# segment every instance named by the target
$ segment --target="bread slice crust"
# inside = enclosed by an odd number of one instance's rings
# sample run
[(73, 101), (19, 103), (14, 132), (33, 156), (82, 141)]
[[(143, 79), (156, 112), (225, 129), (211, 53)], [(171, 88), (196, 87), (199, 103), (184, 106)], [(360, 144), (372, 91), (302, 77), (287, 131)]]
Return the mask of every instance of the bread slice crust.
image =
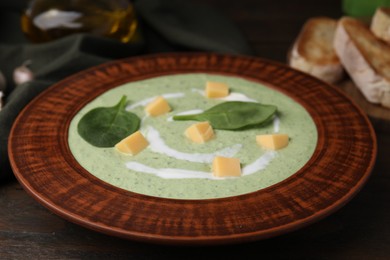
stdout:
[(326, 65), (331, 63), (338, 64), (339, 60), (333, 48), (334, 33), (337, 25), (337, 20), (325, 17), (315, 17), (307, 21), (302, 29), (297, 41), (297, 49), (298, 53), (304, 57), (310, 62), (320, 65)]
[(372, 19), (371, 25), (370, 28), (374, 35), (379, 38), (390, 44), (390, 8), (388, 7), (379, 7), (376, 11)]
[(333, 48), (333, 40), (337, 22), (335, 19), (324, 17), (314, 17), (307, 21), (302, 28), (300, 33), (295, 41), (289, 56), (289, 65), (292, 67), (312, 75), (325, 81), (330, 83), (334, 83), (340, 80), (343, 75), (343, 69), (339, 60)]

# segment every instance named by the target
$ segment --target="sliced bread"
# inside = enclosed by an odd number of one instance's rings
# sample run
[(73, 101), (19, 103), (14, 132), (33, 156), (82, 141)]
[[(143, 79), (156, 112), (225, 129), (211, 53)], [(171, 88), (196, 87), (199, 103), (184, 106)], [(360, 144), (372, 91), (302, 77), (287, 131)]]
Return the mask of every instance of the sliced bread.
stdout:
[(344, 17), (339, 20), (334, 39), (334, 47), (336, 52), (339, 57), (341, 62), (354, 82), (361, 91), (368, 101), (382, 105), (386, 107), (390, 107), (390, 46), (380, 40), (362, 23), (354, 18)]
[(310, 74), (330, 83), (334, 83), (340, 80), (343, 74), (343, 69), (339, 60), (333, 48), (334, 35), (337, 24), (337, 21), (333, 19), (325, 17), (316, 17), (308, 20), (302, 28), (300, 33), (295, 41), (290, 54), (289, 61), (289, 65), (292, 67)]
[(376, 10), (376, 11), (372, 19), (371, 26), (371, 30), (374, 34), (374, 35), (390, 44), (390, 8), (381, 7)]

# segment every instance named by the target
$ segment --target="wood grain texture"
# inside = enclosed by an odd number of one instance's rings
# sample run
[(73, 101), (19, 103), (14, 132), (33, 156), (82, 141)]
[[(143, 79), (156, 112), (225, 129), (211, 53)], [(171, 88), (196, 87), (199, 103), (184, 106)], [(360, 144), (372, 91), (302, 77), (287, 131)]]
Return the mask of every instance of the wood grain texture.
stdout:
[[(27, 191), (42, 204), (60, 216), (83, 226), (108, 234), (146, 242), (174, 244), (215, 244), (245, 242), (275, 236), (307, 225), (332, 213), (350, 200), (360, 189), (368, 178), (373, 167), (376, 154), (376, 141), (374, 132), (368, 120), (361, 110), (337, 89), (316, 79), (277, 63), (256, 58), (199, 53), (195, 54), (164, 54), (111, 62), (75, 75), (53, 86), (28, 105), (18, 118), (12, 130), (9, 145), (10, 158), (15, 175)], [(127, 82), (163, 75), (193, 72), (204, 72), (238, 76), (265, 84), (290, 96), (306, 108), (317, 125), (319, 140), (313, 156), (303, 168), (287, 180), (265, 189), (245, 195), (222, 199), (202, 200), (178, 200), (158, 198), (132, 193), (112, 186), (97, 179), (80, 166), (71, 155), (67, 142), (67, 133), (70, 121), (80, 108), (97, 96), (111, 88)]]
[(352, 98), (357, 105), (367, 114), (370, 119), (376, 130), (385, 133), (390, 133), (390, 109), (377, 104), (372, 103), (367, 100), (359, 89), (351, 80), (347, 78), (343, 81), (337, 84), (344, 92), (347, 95)]

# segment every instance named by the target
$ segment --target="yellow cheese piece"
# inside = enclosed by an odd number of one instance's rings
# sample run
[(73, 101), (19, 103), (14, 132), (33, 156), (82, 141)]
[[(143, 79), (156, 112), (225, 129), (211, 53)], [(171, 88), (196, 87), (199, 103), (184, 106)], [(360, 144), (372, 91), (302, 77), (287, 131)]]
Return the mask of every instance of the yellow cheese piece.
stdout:
[(135, 155), (137, 154), (144, 149), (149, 145), (149, 143), (145, 138), (140, 131), (138, 131), (134, 133), (125, 138), (115, 145), (115, 148), (120, 152), (131, 155)]
[(213, 175), (216, 177), (234, 177), (241, 176), (241, 169), (240, 160), (237, 158), (232, 158), (220, 157), (218, 156), (214, 158), (212, 166)]
[(196, 123), (187, 128), (185, 132), (186, 137), (196, 143), (203, 143), (213, 138), (214, 134), (213, 128), (212, 128), (208, 121)]
[(151, 116), (156, 116), (164, 114), (170, 111), (171, 109), (171, 108), (166, 100), (161, 96), (159, 96), (150, 103), (145, 107), (145, 111)]
[(256, 140), (257, 144), (267, 149), (276, 150), (283, 148), (287, 146), (289, 142), (289, 136), (286, 134), (270, 134), (266, 135), (258, 135), (256, 136)]
[(207, 98), (220, 98), (225, 97), (229, 95), (229, 88), (227, 85), (227, 84), (219, 82), (208, 82), (206, 83), (205, 94)]

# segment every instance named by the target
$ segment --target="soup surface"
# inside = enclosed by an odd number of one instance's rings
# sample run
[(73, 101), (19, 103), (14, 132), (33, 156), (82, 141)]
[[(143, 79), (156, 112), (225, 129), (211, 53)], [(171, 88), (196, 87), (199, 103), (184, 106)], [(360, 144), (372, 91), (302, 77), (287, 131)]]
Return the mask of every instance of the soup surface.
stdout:
[[(74, 157), (86, 170), (101, 180), (126, 190), (150, 196), (179, 199), (207, 199), (229, 197), (249, 193), (265, 188), (282, 181), (294, 174), (309, 160), (313, 153), (317, 142), (317, 129), (311, 117), (303, 107), (288, 96), (258, 83), (237, 77), (198, 73), (192, 73), (157, 77), (145, 80), (125, 84), (110, 90), (99, 96), (78, 112), (71, 122), (69, 130), (69, 146)], [(146, 149), (134, 156), (123, 155), (113, 148), (97, 148), (84, 141), (77, 132), (77, 125), (84, 114), (96, 107), (107, 107), (116, 105), (123, 95), (127, 96), (129, 102), (126, 109), (138, 115), (142, 120), (140, 130), (148, 140), (150, 144)], [(233, 100), (276, 105), (279, 110), (271, 122), (263, 126), (234, 131), (214, 130), (215, 138), (203, 144), (193, 143), (184, 136), (184, 131), (195, 121), (173, 121), (172, 115), (198, 113), (227, 100)], [(239, 158), (243, 172), (241, 177), (219, 178), (213, 177), (211, 170), (212, 160), (216, 155)], [(290, 136), (289, 146), (276, 151), (265, 150), (256, 144), (255, 135), (270, 133), (284, 133)], [(145, 116), (144, 107), (158, 95), (163, 95), (173, 109), (167, 114), (156, 117)], [(206, 81), (214, 81), (228, 83), (231, 92), (228, 97), (221, 99), (208, 99), (203, 95)]]

